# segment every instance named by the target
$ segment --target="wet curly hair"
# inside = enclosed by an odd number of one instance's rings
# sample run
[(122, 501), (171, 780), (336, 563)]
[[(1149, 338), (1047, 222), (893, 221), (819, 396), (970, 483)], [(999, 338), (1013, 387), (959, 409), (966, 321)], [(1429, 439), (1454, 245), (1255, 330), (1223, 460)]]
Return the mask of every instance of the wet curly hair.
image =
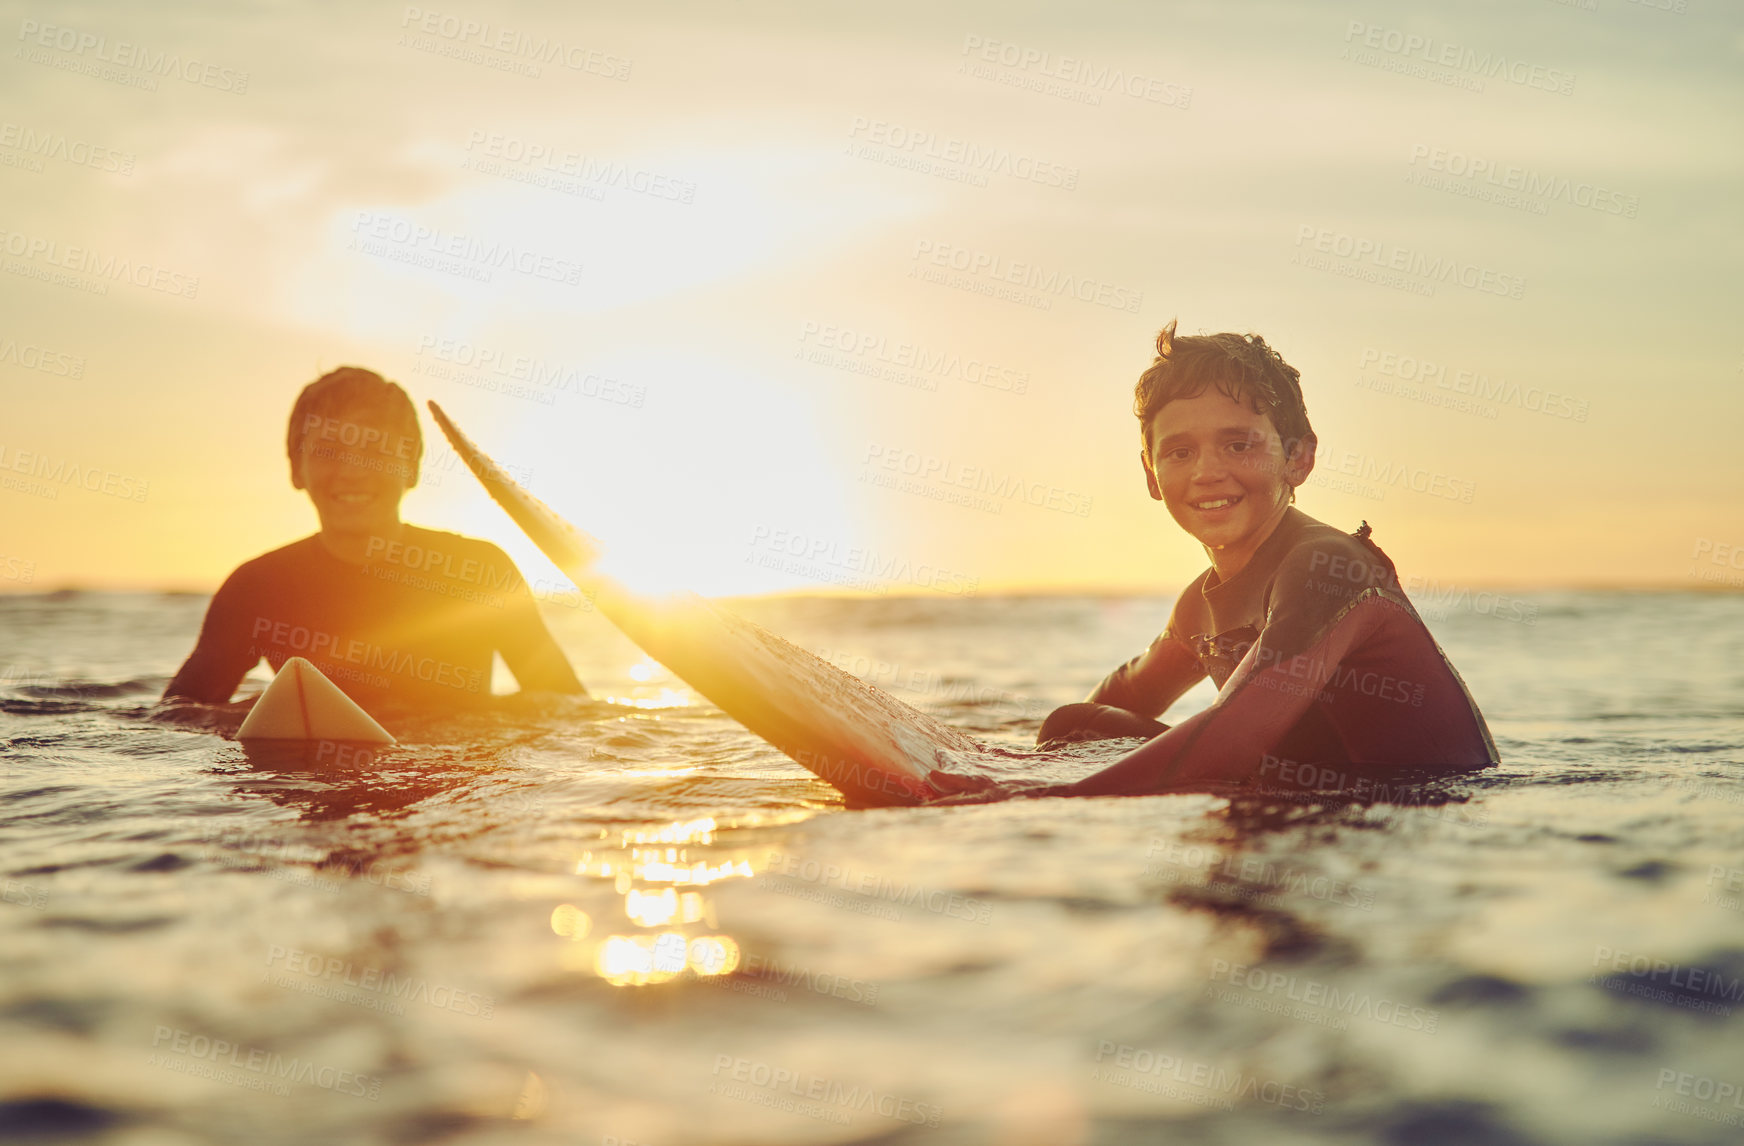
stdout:
[(416, 409), (405, 390), (374, 371), (354, 366), (340, 366), (305, 386), (296, 400), (287, 426), (286, 447), (294, 475), (307, 431), (325, 418), (334, 417), (348, 411), (366, 411), (384, 416), (382, 420), (397, 432), (395, 441), (379, 448), (409, 466), (409, 480), (415, 484), (423, 446)]
[(1200, 336), (1176, 336), (1176, 320), (1172, 320), (1157, 334), (1156, 356), (1134, 387), (1134, 407), (1147, 453), (1150, 448), (1149, 430), (1156, 413), (1171, 400), (1196, 397), (1213, 387), (1226, 396), (1270, 417), (1288, 454), (1296, 443), (1314, 441), (1300, 385), (1300, 374), (1258, 335), (1227, 332)]

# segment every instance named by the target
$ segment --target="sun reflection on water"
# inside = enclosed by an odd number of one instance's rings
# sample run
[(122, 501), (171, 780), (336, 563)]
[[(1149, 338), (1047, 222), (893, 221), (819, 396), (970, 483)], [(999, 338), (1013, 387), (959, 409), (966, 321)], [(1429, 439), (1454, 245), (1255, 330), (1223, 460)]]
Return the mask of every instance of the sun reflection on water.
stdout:
[(693, 697), (688, 693), (668, 687), (661, 687), (650, 696), (630, 696), (608, 695), (603, 698), (607, 703), (646, 710), (652, 710), (687, 707), (696, 703)]
[[(685, 976), (704, 977), (731, 975), (740, 965), (740, 947), (732, 936), (714, 933), (719, 928), (711, 904), (700, 889), (725, 879), (754, 877), (755, 873), (749, 858), (712, 859), (691, 856), (690, 849), (713, 846), (719, 825), (713, 817), (622, 829), (613, 841), (605, 830), (598, 848), (583, 852), (575, 866), (575, 874), (610, 881), (623, 900), (624, 917), (637, 932), (601, 934), (590, 952), (571, 948), (563, 962), (576, 970), (590, 970), (612, 986), (633, 987), (672, 981)], [(556, 934), (579, 944), (594, 928), (594, 921), (574, 905), (564, 904), (552, 911), (551, 927)], [(691, 924), (707, 930), (700, 935), (684, 930)]]

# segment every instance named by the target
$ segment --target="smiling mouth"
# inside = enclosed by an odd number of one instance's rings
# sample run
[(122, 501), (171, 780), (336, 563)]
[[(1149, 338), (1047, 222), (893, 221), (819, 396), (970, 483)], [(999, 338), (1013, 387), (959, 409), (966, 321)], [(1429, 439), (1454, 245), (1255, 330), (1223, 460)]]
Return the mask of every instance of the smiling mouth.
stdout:
[(1234, 505), (1244, 499), (1240, 496), (1227, 496), (1222, 498), (1208, 499), (1189, 503), (1194, 509), (1204, 512), (1220, 510)]
[(364, 505), (374, 500), (374, 495), (370, 493), (336, 493), (332, 495), (332, 500), (343, 505)]

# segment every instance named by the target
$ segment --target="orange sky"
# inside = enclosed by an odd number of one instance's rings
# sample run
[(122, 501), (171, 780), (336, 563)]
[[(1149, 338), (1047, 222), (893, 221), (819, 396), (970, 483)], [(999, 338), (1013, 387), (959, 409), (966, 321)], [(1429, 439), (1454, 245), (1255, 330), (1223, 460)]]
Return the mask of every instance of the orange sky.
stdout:
[[(314, 512), (285, 478), (283, 424), (299, 387), (342, 362), (373, 367), (448, 409), (464, 429), (628, 562), (714, 594), (873, 585), (890, 592), (1177, 588), (1206, 562), (1142, 486), (1130, 392), (1158, 325), (1259, 331), (1299, 370), (1323, 450), (1301, 508), (1346, 528), (1366, 517), (1404, 574), (1474, 585), (1744, 584), (1743, 350), (1737, 323), (1740, 31), (1717, 16), (1601, 0), (1597, 10), (1545, 1), (1439, 10), (1370, 4), (1083, 5), (1049, 16), (987, 6), (659, 6), (344, 6), (244, 14), (174, 2), (129, 14), (65, 6), (28, 9), (9, 30), (0, 114), (0, 588), (212, 586), (240, 561), (312, 531)], [(534, 578), (550, 571), (435, 440), (407, 519), (502, 541)]]

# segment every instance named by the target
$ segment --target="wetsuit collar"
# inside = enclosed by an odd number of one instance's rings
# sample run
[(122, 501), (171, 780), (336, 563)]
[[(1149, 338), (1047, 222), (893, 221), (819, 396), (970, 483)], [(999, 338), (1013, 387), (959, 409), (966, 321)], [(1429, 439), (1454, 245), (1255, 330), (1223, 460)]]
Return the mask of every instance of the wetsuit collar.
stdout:
[(1207, 574), (1202, 591), (1205, 600), (1213, 606), (1243, 597), (1250, 587), (1258, 588), (1268, 582), (1284, 557), (1294, 546), (1301, 531), (1309, 519), (1293, 505), (1288, 507), (1271, 534), (1260, 546), (1240, 572), (1226, 581), (1218, 581), (1214, 566)]
[[(373, 563), (367, 551), (364, 557), (355, 561), (334, 551), (329, 545), (322, 533), (317, 532), (310, 539), (318, 550), (335, 563), (354, 569), (364, 569)], [(405, 540), (411, 528), (403, 522), (399, 524), (396, 535), (387, 539), (396, 542)]]

